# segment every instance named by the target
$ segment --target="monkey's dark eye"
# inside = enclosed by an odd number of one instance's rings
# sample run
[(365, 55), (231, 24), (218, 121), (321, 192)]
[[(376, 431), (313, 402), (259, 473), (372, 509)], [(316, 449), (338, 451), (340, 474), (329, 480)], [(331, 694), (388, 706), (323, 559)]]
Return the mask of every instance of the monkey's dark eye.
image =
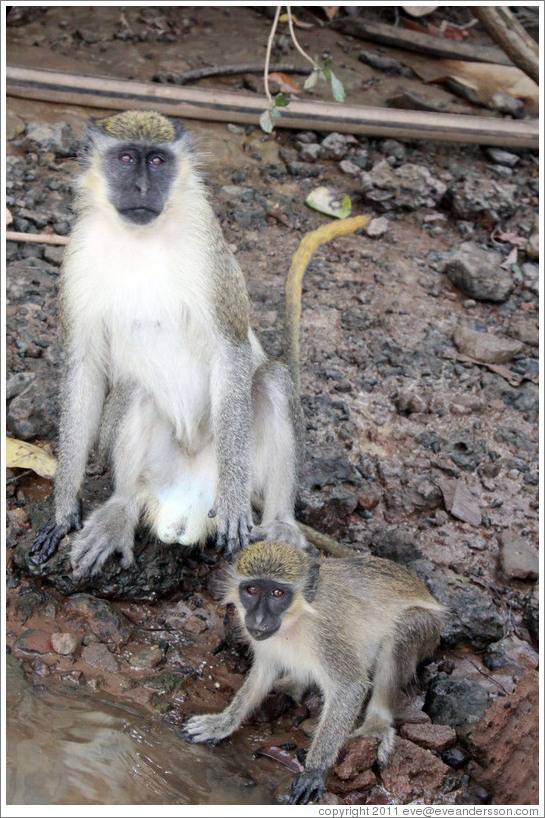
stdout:
[(277, 589), (272, 590), (271, 595), (276, 598), (280, 598), (284, 596), (285, 592), (279, 588), (275, 588)]
[(155, 167), (157, 167), (164, 163), (165, 160), (163, 156), (157, 155), (152, 155), (149, 159), (149, 164)]
[(125, 164), (133, 164), (135, 161), (134, 157), (130, 154), (128, 153), (124, 153), (119, 157), (121, 162)]
[(255, 586), (248, 586), (246, 590), (247, 590), (247, 593), (251, 595), (255, 595), (258, 594), (258, 588)]

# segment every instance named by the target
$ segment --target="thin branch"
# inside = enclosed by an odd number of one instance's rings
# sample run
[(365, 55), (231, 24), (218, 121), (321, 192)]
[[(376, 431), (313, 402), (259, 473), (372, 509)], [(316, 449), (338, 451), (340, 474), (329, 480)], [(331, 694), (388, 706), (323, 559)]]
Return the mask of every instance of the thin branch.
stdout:
[(68, 237), (50, 233), (45, 233), (33, 234), (14, 231), (6, 231), (6, 241), (11, 241), (31, 243), (42, 243), (54, 245), (66, 245), (68, 242)]
[[(160, 72), (154, 76), (154, 81), (159, 82), (166, 82), (178, 85), (184, 85), (205, 78), (216, 76), (230, 76), (245, 73), (262, 73), (264, 69), (263, 63), (248, 63), (246, 64), (240, 64), (220, 66), (213, 66), (187, 71), (177, 75), (167, 72)], [(289, 64), (279, 63), (269, 66), (268, 72), (278, 72), (290, 74), (300, 74), (307, 75), (311, 72), (307, 67), (295, 66)]]
[(310, 57), (304, 50), (300, 45), (296, 37), (293, 22), (291, 10), (291, 6), (287, 6), (288, 24), (291, 38), (298, 52), (313, 66), (313, 70), (317, 70), (319, 67), (315, 60)]
[(271, 52), (281, 10), (282, 6), (278, 6), (275, 15), (269, 36), (267, 46), (264, 70), (264, 86), (266, 95), (271, 107), (275, 105), (270, 91), (268, 78), (270, 61)]

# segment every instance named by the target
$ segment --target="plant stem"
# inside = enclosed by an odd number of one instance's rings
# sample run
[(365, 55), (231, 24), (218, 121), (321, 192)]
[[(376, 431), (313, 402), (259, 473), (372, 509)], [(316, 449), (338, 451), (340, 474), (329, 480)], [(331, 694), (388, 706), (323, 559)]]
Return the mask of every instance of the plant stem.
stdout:
[(282, 6), (278, 6), (276, 12), (268, 39), (264, 70), (264, 89), (268, 100), (271, 107), (274, 107), (274, 102), (269, 87), (269, 82), (268, 77), (272, 45), (276, 31)]
[(296, 48), (301, 55), (312, 65), (314, 70), (318, 70), (319, 66), (303, 49), (300, 45), (295, 35), (291, 10), (291, 6), (287, 6), (288, 24), (291, 38)]

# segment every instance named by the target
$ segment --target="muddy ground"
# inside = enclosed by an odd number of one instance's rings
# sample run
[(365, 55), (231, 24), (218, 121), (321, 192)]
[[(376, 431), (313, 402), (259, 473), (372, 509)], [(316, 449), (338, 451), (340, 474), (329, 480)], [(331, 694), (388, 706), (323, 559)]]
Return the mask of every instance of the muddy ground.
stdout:
[[(357, 550), (398, 560), (416, 571), (451, 612), (438, 652), (401, 708), (394, 757), (387, 769), (378, 769), (372, 740), (349, 745), (328, 781), (328, 803), (537, 804), (538, 530), (538, 332), (537, 155), (532, 151), (496, 152), (482, 148), (284, 131), (266, 136), (256, 127), (191, 122), (216, 213), (246, 275), (253, 306), (253, 324), (269, 355), (280, 355), (284, 276), (302, 235), (327, 220), (303, 204), (309, 191), (322, 184), (350, 195), (354, 214), (367, 213), (377, 220), (369, 231), (338, 240), (317, 251), (304, 280), (302, 331), (302, 398), (306, 421), (306, 458), (297, 517)], [(66, 557), (69, 542), (44, 570), (32, 573), (25, 555), (36, 528), (52, 514), (51, 483), (28, 472), (8, 471), (7, 646), (37, 685), (50, 678), (145, 706), (157, 718), (179, 726), (192, 713), (221, 709), (240, 685), (249, 661), (218, 598), (217, 579), (222, 567), (213, 548), (186, 557), (138, 538), (136, 569), (127, 575), (113, 559), (100, 580), (73, 585)], [(46, 7), (8, 28), (8, 63), (149, 80), (158, 72), (262, 59), (270, 22), (258, 9), (237, 8)], [(55, 448), (61, 356), (55, 301), (62, 247), (7, 242), (7, 434)], [(98, 112), (8, 98), (7, 202), (15, 231), (68, 233), (71, 227), (70, 194), (76, 144), (87, 117)], [(303, 758), (321, 700), (311, 691), (299, 706), (278, 693), (217, 752), (245, 759), (245, 776), (282, 796), (287, 763)], [(399, 87), (418, 92), (443, 110), (496, 116), (416, 77), (384, 73), (357, 60), (361, 48), (394, 57), (407, 67), (412, 56), (364, 43), (319, 26), (300, 35), (312, 53), (330, 52), (352, 103), (381, 105)], [(86, 510), (109, 493), (108, 476), (92, 461), (84, 492)], [(204, 79), (203, 86), (260, 91), (259, 77)], [(298, 63), (285, 38), (276, 57)], [(253, 759), (260, 746), (278, 757)], [(470, 36), (485, 43), (485, 35), (474, 27)]]

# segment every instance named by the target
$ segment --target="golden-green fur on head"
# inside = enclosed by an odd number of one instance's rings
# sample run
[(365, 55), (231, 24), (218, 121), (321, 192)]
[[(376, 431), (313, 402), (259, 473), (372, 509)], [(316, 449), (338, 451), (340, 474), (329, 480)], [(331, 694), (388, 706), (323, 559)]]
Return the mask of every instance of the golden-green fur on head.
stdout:
[(174, 124), (166, 117), (156, 112), (150, 111), (130, 110), (94, 121), (95, 126), (114, 138), (126, 141), (130, 140), (163, 143), (175, 141), (177, 136)]
[(280, 541), (269, 541), (263, 540), (253, 544), (241, 552), (236, 561), (235, 568), (238, 573), (245, 577), (270, 577), (286, 582), (298, 582), (305, 578), (308, 574), (309, 559), (306, 553), (297, 547)]

